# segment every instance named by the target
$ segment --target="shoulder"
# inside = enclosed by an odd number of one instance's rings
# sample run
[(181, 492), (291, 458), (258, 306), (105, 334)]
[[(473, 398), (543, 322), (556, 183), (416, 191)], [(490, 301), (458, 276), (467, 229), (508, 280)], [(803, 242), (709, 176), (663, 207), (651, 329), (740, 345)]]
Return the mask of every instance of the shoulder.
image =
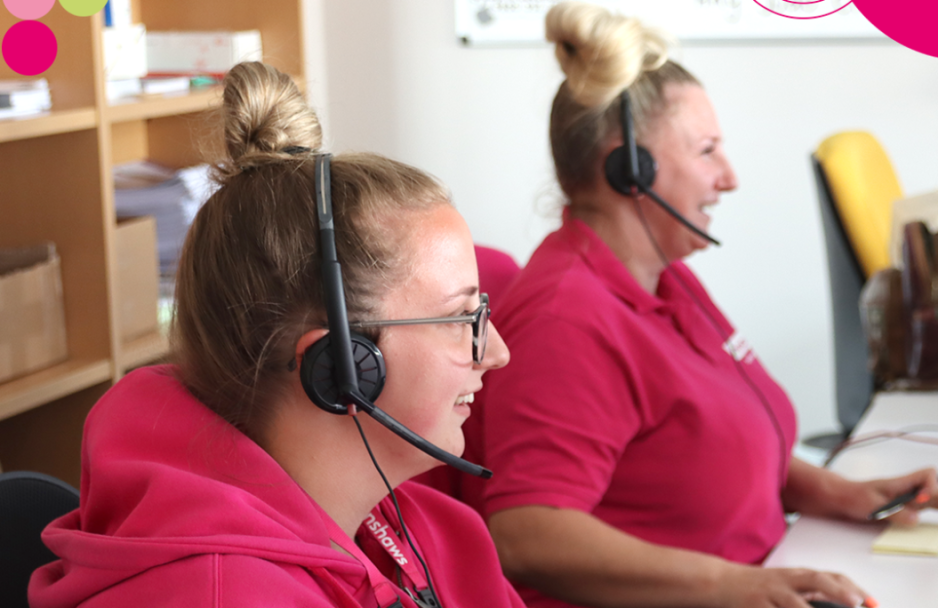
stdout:
[(472, 548), (482, 553), (494, 555), (494, 547), (486, 526), (480, 515), (468, 505), (425, 485), (409, 480), (395, 490), (406, 524), (416, 530), (421, 544), (425, 546), (429, 542), (442, 553), (459, 552)]
[(482, 268), (483, 266), (496, 272), (507, 273), (512, 273), (516, 272), (520, 269), (518, 263), (508, 254), (502, 251), (492, 248), (479, 245), (474, 246), (478, 265)]
[[(150, 569), (110, 586), (80, 604), (89, 608), (110, 608), (133, 605), (143, 608), (184, 604), (194, 608), (244, 608), (266, 605), (301, 605), (313, 608), (326, 608), (336, 605), (327, 589), (328, 582), (319, 581), (299, 566), (279, 564), (260, 558), (243, 555), (210, 553), (193, 556)], [(58, 604), (45, 604), (42, 597), (33, 597), (36, 606), (50, 606)]]
[(433, 573), (434, 582), (444, 604), (486, 606), (491, 608), (506, 607), (520, 608), (524, 605), (502, 572), (494, 544), (481, 516), (469, 506), (426, 486), (410, 481), (400, 485), (396, 492), (405, 522)]
[(411, 480), (400, 485), (395, 491), (398, 498), (401, 503), (407, 502), (411, 508), (419, 511), (421, 517), (432, 522), (440, 520), (460, 521), (464, 520), (468, 523), (479, 524), (484, 530), (484, 524), (476, 511), (458, 500), (426, 485)]

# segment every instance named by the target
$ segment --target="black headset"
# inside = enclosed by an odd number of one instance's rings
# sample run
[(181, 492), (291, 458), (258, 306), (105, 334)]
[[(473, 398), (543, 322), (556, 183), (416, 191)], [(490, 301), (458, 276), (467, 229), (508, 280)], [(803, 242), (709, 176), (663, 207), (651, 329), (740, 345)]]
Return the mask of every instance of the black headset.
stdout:
[(650, 152), (645, 148), (636, 144), (631, 108), (630, 97), (626, 88), (620, 95), (620, 110), (623, 145), (614, 149), (605, 160), (605, 176), (612, 188), (623, 195), (632, 196), (641, 193), (646, 195), (684, 226), (699, 236), (718, 246), (720, 242), (693, 224), (651, 189), (656, 176), (657, 164)]
[(386, 366), (380, 348), (366, 337), (350, 331), (341, 270), (337, 257), (334, 222), (331, 198), (331, 154), (322, 154), (315, 157), (315, 175), (316, 203), (320, 234), (323, 290), (329, 333), (305, 350), (300, 367), (301, 383), (307, 395), (315, 405), (327, 412), (335, 414), (349, 414), (350, 405), (359, 408), (381, 424), (423, 452), (463, 472), (486, 479), (491, 478), (491, 471), (449, 453), (424, 439), (394, 419), (374, 404), (384, 386), (386, 375)]

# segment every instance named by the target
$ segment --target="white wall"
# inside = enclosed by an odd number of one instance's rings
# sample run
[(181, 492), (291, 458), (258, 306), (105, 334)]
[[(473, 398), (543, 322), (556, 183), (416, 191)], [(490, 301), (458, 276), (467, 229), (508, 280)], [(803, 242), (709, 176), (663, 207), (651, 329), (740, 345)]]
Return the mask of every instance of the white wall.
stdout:
[[(832, 341), (826, 263), (817, 202), (807, 156), (823, 137), (838, 130), (860, 128), (875, 132), (890, 153), (907, 193), (938, 188), (933, 141), (938, 141), (938, 61), (889, 42), (709, 44), (684, 47), (679, 59), (704, 82), (720, 115), (728, 150), (742, 185), (736, 192), (724, 197), (711, 228), (724, 245), (693, 257), (691, 263), (727, 314), (750, 340), (769, 369), (788, 390), (799, 410), (802, 436), (834, 428)], [(478, 242), (507, 250), (523, 263), (549, 229), (557, 224), (558, 194), (553, 182), (546, 132), (550, 101), (562, 77), (549, 47), (469, 49), (455, 41), (452, 0), (308, 0), (316, 27), (308, 30), (325, 36), (310, 46), (323, 49), (310, 65), (313, 102), (325, 111), (327, 143), (335, 151), (353, 149), (378, 151), (430, 171), (449, 185)]]

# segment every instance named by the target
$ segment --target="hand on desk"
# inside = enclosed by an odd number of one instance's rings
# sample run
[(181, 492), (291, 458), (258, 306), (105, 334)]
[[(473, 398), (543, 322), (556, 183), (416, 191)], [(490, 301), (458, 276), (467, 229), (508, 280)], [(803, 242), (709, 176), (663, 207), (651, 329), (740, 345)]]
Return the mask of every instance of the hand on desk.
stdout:
[(863, 482), (848, 482), (848, 495), (844, 497), (845, 514), (850, 520), (867, 521), (869, 515), (902, 494), (918, 489), (918, 495), (902, 509), (890, 516), (887, 520), (903, 525), (915, 525), (918, 521), (919, 511), (924, 508), (938, 508), (938, 477), (934, 468), (920, 470), (898, 478), (882, 479)]
[(725, 590), (726, 596), (719, 604), (728, 608), (809, 608), (808, 600), (824, 600), (845, 606), (854, 607), (862, 605), (868, 608), (876, 608), (878, 604), (844, 575), (799, 568), (764, 568), (733, 563), (721, 583), (721, 589)]
[(927, 507), (938, 508), (938, 479), (934, 468), (923, 469), (901, 477), (860, 482), (851, 481), (827, 469), (817, 467), (792, 457), (786, 486), (782, 493), (783, 502), (787, 510), (812, 515), (866, 522), (872, 512), (882, 507), (897, 497), (919, 487), (919, 496), (911, 503), (890, 517), (889, 521), (905, 525), (914, 525), (918, 519), (918, 510)]

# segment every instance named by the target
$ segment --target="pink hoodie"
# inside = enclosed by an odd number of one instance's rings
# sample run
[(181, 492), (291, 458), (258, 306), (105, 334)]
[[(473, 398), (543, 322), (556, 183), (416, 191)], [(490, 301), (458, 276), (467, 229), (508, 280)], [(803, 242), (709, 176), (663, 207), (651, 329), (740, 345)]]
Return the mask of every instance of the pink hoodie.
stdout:
[[(82, 460), (81, 508), (51, 523), (42, 536), (46, 544), (61, 559), (34, 572), (28, 597), (32, 608), (183, 606), (189, 607), (288, 606), (378, 606), (374, 589), (361, 561), (331, 548), (327, 515), (266, 452), (195, 399), (174, 376), (171, 367), (150, 367), (133, 372), (111, 389), (91, 411), (85, 425)], [(410, 481), (396, 490), (406, 525), (428, 565), (443, 607), (523, 607), (519, 599), (502, 575), (493, 546), (482, 521), (470, 508)], [(364, 542), (366, 554), (380, 563), (388, 558), (374, 555), (376, 544)], [(388, 497), (378, 507), (393, 521)], [(403, 607), (415, 607), (414, 601), (399, 592)]]

